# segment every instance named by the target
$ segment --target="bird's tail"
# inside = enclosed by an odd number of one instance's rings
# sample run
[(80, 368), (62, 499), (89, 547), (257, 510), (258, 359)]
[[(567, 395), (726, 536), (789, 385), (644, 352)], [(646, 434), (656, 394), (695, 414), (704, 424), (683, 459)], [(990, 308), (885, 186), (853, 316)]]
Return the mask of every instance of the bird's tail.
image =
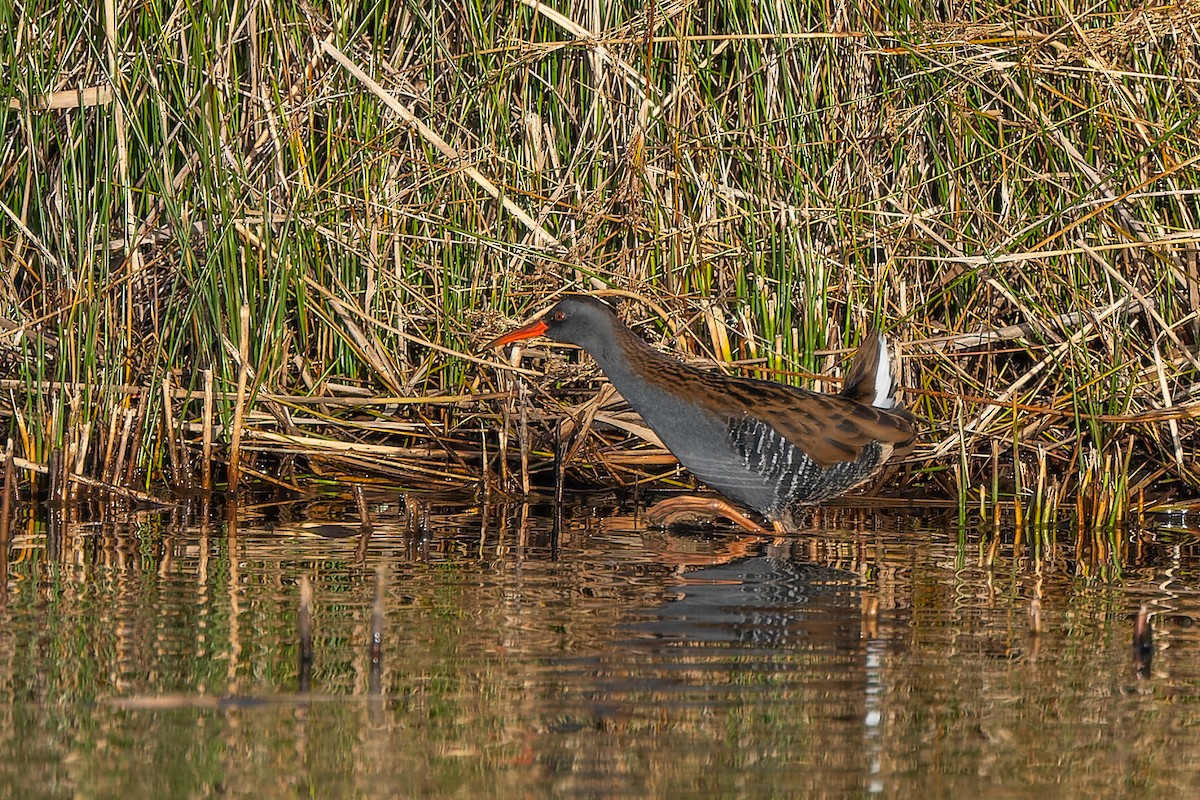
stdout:
[(883, 335), (873, 329), (860, 345), (855, 355), (846, 378), (841, 395), (859, 402), (883, 409), (897, 408), (898, 404), (895, 398), (897, 383), (892, 371), (891, 358), (887, 341)]

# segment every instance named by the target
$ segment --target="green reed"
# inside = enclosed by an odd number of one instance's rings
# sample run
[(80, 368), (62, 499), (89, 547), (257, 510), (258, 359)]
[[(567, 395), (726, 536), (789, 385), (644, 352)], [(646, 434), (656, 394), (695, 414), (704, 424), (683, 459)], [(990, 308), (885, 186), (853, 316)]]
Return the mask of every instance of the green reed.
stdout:
[[(440, 452), (469, 486), (479, 431), (495, 430), (497, 407), (468, 403), (411, 407), (310, 406), (285, 398), (466, 395), (509, 387), (504, 378), (468, 358), (490, 334), (539, 308), (557, 291), (625, 290), (621, 310), (678, 351), (729, 363), (727, 370), (803, 382), (795, 373), (835, 372), (870, 325), (904, 344), (906, 400), (926, 429), (905, 471), (909, 483), (969, 507), (982, 486), (990, 504), (1010, 497), (1023, 521), (1042, 523), (1073, 505), (1085, 520), (1122, 520), (1132, 496), (1194, 487), (1195, 417), (1162, 410), (1194, 403), (1196, 275), (1197, 45), (1180, 10), (977, 4), (946, 19), (928, 2), (857, 8), (717, 2), (684, 8), (617, 4), (586, 12), (564, 3), (545, 13), (527, 4), (381, 2), (327, 10), (208, 2), (183, 7), (151, 1), (114, 20), (115, 39), (105, 33), (105, 11), (41, 3), (0, 7), (0, 73), (11, 77), (0, 115), (7, 145), (0, 153), (0, 252), (9, 277), (0, 286), (0, 337), (6, 390), (0, 406), (21, 457), (43, 465), (60, 449), (73, 470), (106, 482), (161, 491), (196, 470), (202, 429), (226, 459), (235, 425), (247, 429), (246, 464), (310, 479), (337, 459), (320, 441), (395, 445), (397, 454), (337, 462), (349, 472), (397, 475), (396, 459)], [(407, 123), (318, 44), (326, 38), (441, 138), (453, 154)], [(41, 109), (50, 92), (110, 87), (114, 99)], [(267, 434), (306, 437), (285, 460)], [(212, 370), (213, 419), (203, 418), (204, 370)], [(544, 241), (505, 204), (524, 210), (557, 244)], [(493, 198), (471, 174), (474, 169), (500, 189)]]

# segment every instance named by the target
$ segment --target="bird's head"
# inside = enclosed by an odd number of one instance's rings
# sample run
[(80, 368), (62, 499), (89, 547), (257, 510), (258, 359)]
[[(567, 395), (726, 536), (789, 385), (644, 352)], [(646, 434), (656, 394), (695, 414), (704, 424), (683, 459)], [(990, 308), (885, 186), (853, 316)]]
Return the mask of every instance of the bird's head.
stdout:
[(590, 351), (612, 329), (616, 319), (610, 308), (602, 302), (591, 297), (579, 295), (565, 297), (543, 315), (528, 325), (508, 332), (491, 341), (485, 348), (490, 349), (523, 340), (544, 336), (555, 341), (578, 345)]

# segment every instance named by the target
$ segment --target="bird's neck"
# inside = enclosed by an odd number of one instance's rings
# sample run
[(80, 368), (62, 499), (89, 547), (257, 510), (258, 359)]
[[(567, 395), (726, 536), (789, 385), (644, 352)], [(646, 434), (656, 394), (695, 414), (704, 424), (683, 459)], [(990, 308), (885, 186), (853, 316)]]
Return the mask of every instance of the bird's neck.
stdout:
[(683, 364), (656, 350), (626, 327), (617, 327), (602, 341), (587, 349), (616, 389), (639, 412), (644, 402), (657, 402), (663, 391), (662, 378), (686, 368)]

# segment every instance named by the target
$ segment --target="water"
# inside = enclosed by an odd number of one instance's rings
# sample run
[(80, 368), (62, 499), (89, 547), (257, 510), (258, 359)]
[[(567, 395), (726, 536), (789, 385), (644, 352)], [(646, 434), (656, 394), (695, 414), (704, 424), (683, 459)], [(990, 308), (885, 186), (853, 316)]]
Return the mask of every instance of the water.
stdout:
[[(177, 527), (161, 516), (69, 526), (59, 543), (36, 527), (20, 530), (8, 554), (7, 598), (0, 607), (0, 796), (27, 797), (890, 797), (1194, 796), (1200, 777), (1200, 651), (1197, 540), (1190, 530), (1147, 530), (1120, 535), (1124, 567), (1118, 574), (1087, 547), (1081, 560), (1071, 533), (1036, 551), (1002, 536), (988, 567), (991, 533), (957, 529), (948, 518), (844, 510), (822, 514), (815, 529), (783, 540), (739, 536), (727, 527), (673, 534), (649, 530), (615, 504), (589, 499), (568, 509), (557, 538), (544, 508), (435, 508), (426, 532), (414, 535), (393, 507), (375, 507), (376, 529), (364, 552), (357, 539), (316, 537), (275, 510), (244, 512), (233, 526)], [(313, 660), (309, 691), (300, 693), (297, 611), (301, 575), (313, 588)], [(377, 566), (386, 566), (386, 622), (381, 663), (374, 668), (368, 651)], [(1133, 617), (1143, 603), (1151, 610), (1155, 648), (1151, 668), (1140, 677), (1133, 659)], [(331, 504), (285, 512), (353, 523), (354, 513)], [(1030, 607), (1041, 609), (1035, 635)]]

